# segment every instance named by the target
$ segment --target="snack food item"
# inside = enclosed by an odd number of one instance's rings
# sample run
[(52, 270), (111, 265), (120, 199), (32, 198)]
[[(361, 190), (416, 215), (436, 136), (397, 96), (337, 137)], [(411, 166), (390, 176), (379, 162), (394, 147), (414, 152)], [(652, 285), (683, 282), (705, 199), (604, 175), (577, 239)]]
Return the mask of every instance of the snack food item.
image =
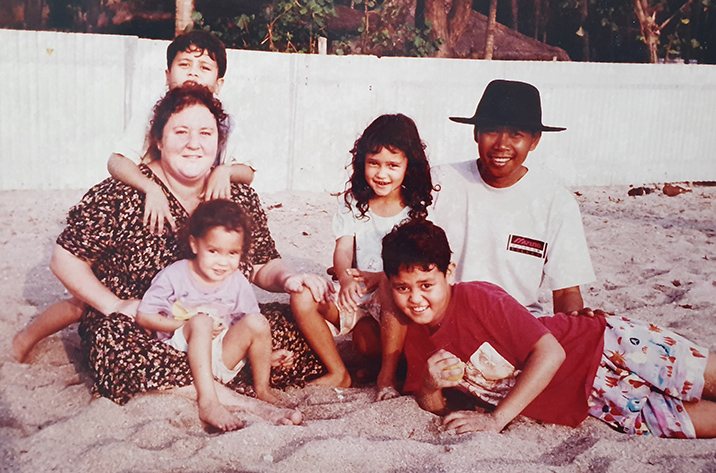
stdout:
[(461, 371), (460, 375), (455, 375), (449, 378), (446, 379), (449, 381), (458, 381), (463, 378), (464, 373), (465, 363), (461, 362), (458, 363), (453, 365), (448, 366), (442, 370), (445, 371), (460, 369)]

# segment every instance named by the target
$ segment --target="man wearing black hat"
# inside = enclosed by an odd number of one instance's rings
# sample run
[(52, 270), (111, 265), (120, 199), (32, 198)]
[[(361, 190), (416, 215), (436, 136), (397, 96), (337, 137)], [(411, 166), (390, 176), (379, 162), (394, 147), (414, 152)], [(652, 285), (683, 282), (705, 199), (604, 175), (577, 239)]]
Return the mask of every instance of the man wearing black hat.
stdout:
[(453, 249), (458, 281), (484, 280), (499, 285), (537, 316), (548, 315), (539, 302), (539, 287), (544, 279), (553, 292), (553, 310), (569, 314), (590, 312), (584, 306), (579, 286), (595, 280), (578, 205), (571, 193), (541, 173), (524, 165), (528, 153), (536, 148), (543, 132), (557, 132), (565, 129), (542, 125), (539, 91), (534, 86), (522, 82), (495, 80), (487, 86), (474, 115), (468, 118), (450, 117), (455, 122), (474, 125), (474, 138), (478, 146), (479, 159), (435, 167), (435, 178), (440, 185), (431, 219), (445, 230)]

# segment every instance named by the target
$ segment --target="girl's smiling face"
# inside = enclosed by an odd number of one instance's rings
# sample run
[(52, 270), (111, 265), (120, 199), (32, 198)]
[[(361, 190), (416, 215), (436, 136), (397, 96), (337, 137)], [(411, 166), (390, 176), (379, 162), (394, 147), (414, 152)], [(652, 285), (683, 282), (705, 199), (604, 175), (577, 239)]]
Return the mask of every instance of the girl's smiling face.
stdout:
[(365, 177), (368, 184), (378, 197), (399, 196), (402, 184), (407, 170), (408, 160), (403, 152), (398, 150), (394, 152), (384, 146), (378, 153), (366, 155), (365, 164)]
[(198, 277), (199, 281), (207, 285), (214, 285), (219, 284), (231, 276), (234, 272), (238, 270), (242, 255), (244, 238), (243, 231), (230, 231), (221, 226), (211, 228), (201, 237), (197, 238), (190, 236), (189, 241), (192, 252), (195, 254), (195, 258), (190, 260), (190, 267), (194, 275)]

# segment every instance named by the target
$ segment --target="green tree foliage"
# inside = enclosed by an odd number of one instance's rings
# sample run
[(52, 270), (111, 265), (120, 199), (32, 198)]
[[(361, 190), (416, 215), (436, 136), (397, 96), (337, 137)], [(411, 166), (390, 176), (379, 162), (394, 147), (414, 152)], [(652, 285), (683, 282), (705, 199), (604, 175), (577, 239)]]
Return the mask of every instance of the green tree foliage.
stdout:
[[(649, 51), (643, 40), (640, 25), (634, 7), (634, 0), (587, 0), (588, 13), (586, 23), (582, 24), (581, 8), (583, 0), (550, 0), (548, 18), (546, 28), (546, 43), (565, 49), (573, 60), (585, 60), (584, 41), (589, 40), (589, 61), (606, 62), (649, 62)], [(678, 58), (701, 63), (716, 64), (716, 3), (712, 0), (649, 0), (649, 4), (656, 15), (655, 19), (659, 26), (671, 18), (662, 31), (659, 39), (658, 58), (668, 61)], [(518, 31), (530, 37), (535, 30), (535, 0), (518, 0)], [(497, 21), (506, 25), (512, 25), (512, 0), (499, 0)], [(487, 16), (489, 8), (489, 0), (475, 0), (473, 8)]]
[(317, 39), (321, 36), (331, 39), (331, 51), (336, 54), (367, 54), (405, 56), (426, 56), (436, 51), (441, 42), (428, 40), (431, 26), (428, 21), (423, 29), (416, 27), (413, 21), (407, 21), (404, 5), (374, 0), (354, 0), (343, 4), (364, 15), (353, 31), (332, 32), (327, 29), (329, 22), (337, 17), (334, 0), (272, 0), (262, 2), (257, 11), (247, 8), (204, 11), (198, 3), (194, 17), (196, 27), (210, 30), (229, 47), (243, 49), (313, 53), (317, 51)]

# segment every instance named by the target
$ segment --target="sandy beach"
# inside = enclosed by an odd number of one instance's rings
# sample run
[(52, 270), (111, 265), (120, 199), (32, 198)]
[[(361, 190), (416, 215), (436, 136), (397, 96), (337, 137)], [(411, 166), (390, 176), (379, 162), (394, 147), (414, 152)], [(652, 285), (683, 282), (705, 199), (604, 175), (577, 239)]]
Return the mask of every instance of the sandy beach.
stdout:
[[(281, 394), (285, 402), (295, 404), (304, 414), (303, 426), (275, 426), (247, 414), (245, 429), (220, 435), (205, 432), (198, 420), (195, 403), (171, 393), (139, 394), (124, 407), (91, 395), (89, 375), (82, 365), (76, 325), (40, 343), (22, 365), (9, 355), (12, 336), (52, 303), (68, 296), (48, 269), (49, 259), (69, 207), (81, 197), (84, 191), (8, 191), (0, 193), (0, 290), (2, 331), (0, 340), (0, 472), (165, 472), (243, 471), (248, 472), (471, 472), (611, 472), (716, 471), (716, 440), (670, 440), (634, 437), (618, 433), (596, 420), (588, 419), (577, 429), (539, 423), (519, 417), (501, 434), (476, 433), (458, 436), (440, 429), (440, 418), (421, 410), (411, 396), (375, 403), (375, 386), (338, 389), (311, 387)], [(582, 289), (587, 306), (668, 327), (710, 349), (716, 348), (716, 187), (679, 182), (688, 192), (669, 197), (662, 192), (663, 184), (650, 186), (654, 192), (630, 197), (627, 186), (572, 188), (580, 205), (598, 281)], [(333, 246), (330, 222), (337, 205), (336, 198), (324, 193), (284, 192), (261, 195), (279, 251), (294, 269), (324, 274), (331, 261)], [(360, 363), (346, 338), (339, 347), (351, 364)], [(287, 296), (259, 292), (259, 301), (287, 301)], [(544, 291), (543, 301), (550, 306), (549, 291)]]

